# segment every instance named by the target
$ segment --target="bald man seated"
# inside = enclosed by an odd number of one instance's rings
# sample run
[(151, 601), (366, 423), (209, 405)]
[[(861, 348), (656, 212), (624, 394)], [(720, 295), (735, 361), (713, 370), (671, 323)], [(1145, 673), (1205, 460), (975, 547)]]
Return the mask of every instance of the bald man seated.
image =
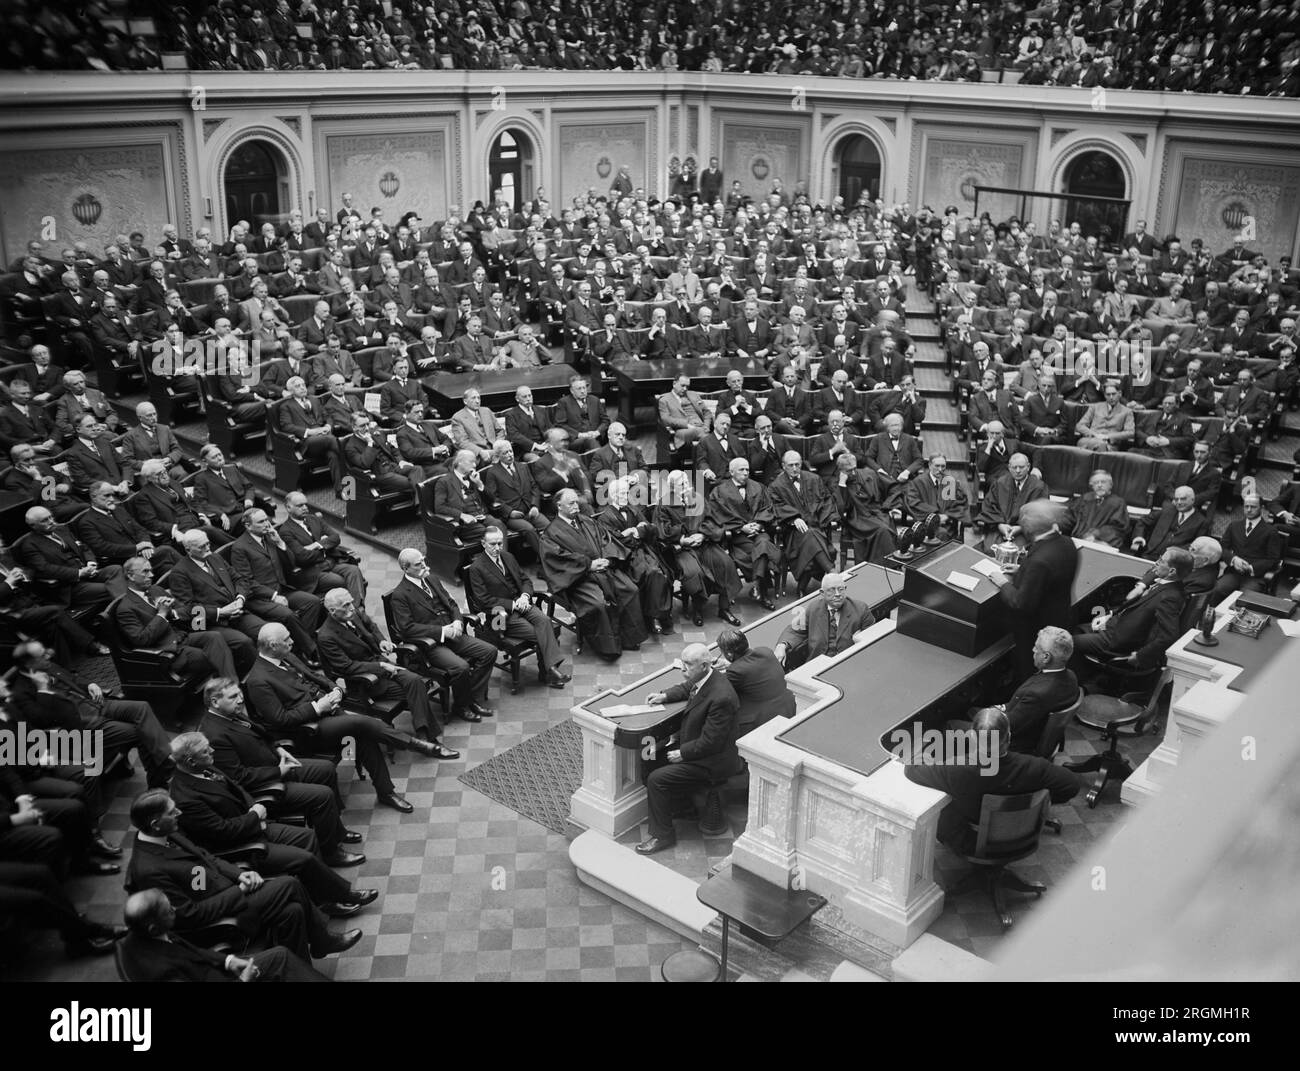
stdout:
[(650, 855), (671, 847), (677, 842), (672, 817), (692, 791), (707, 787), (712, 781), (734, 775), (742, 766), (735, 744), (738, 731), (739, 699), (724, 673), (714, 668), (708, 648), (702, 644), (692, 644), (683, 649), (680, 660), (683, 683), (647, 697), (649, 704), (669, 704), (685, 701), (680, 729), (667, 740), (657, 744), (654, 758), (642, 764), (649, 810), (649, 837), (635, 846), (639, 854)]
[(809, 660), (824, 655), (835, 655), (845, 650), (857, 640), (858, 634), (876, 622), (873, 613), (866, 605), (847, 596), (848, 574), (828, 573), (822, 578), (819, 594), (806, 603), (793, 606), (790, 621), (772, 652), (788, 671)]
[(314, 969), (310, 963), (281, 944), (244, 956), (212, 951), (194, 944), (174, 932), (176, 911), (160, 889), (148, 889), (129, 896), (124, 907), (124, 916), (128, 932), (118, 945), (124, 974), (131, 982), (330, 982), (329, 978)]

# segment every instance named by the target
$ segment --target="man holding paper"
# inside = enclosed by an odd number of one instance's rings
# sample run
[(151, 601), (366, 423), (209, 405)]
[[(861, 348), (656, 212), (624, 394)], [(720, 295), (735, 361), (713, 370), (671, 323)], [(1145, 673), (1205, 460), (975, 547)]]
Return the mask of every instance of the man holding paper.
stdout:
[(735, 744), (739, 711), (739, 698), (724, 674), (714, 669), (707, 646), (694, 643), (683, 649), (679, 665), (685, 682), (647, 697), (648, 703), (659, 704), (686, 701), (679, 732), (657, 747), (656, 758), (646, 764), (645, 779), (649, 812), (649, 837), (634, 849), (646, 856), (674, 846), (676, 839), (672, 815), (683, 797), (695, 790), (703, 788), (716, 778), (730, 776), (742, 767)]

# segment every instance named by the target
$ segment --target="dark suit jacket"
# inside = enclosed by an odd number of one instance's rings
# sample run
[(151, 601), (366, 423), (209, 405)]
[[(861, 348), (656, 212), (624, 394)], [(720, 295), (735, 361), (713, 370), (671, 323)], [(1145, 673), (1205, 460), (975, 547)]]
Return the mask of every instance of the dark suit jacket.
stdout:
[(939, 817), (937, 833), (940, 840), (958, 852), (968, 854), (974, 851), (977, 836), (971, 825), (977, 826), (984, 795), (1017, 795), (1047, 789), (1054, 804), (1066, 802), (1077, 794), (1082, 783), (1077, 775), (1046, 760), (1012, 751), (1001, 757), (996, 775), (985, 776), (988, 772), (975, 764), (951, 765), (906, 765), (905, 776), (915, 783), (947, 793), (951, 798)]
[(202, 522), (189, 503), (173, 484), (168, 489), (152, 483), (147, 483), (131, 502), (136, 517), (148, 532), (163, 539), (170, 539), (172, 526), (176, 525), (184, 532), (200, 526)]
[[(307, 531), (297, 520), (287, 519), (277, 529), (286, 546), (288, 555), (293, 567), (289, 579), (292, 586), (301, 591), (315, 592), (321, 573), (328, 570), (333, 560), (354, 557), (341, 548), (341, 542), (337, 534), (331, 531), (319, 515), (310, 512), (304, 521)], [(308, 550), (307, 546), (315, 541), (323, 545), (319, 548)]]
[(672, 703), (687, 699), (678, 736), (682, 761), (702, 766), (714, 775), (729, 776), (739, 768), (740, 763), (735, 744), (738, 731), (739, 698), (724, 674), (714, 669), (693, 696), (688, 697), (688, 688), (684, 683), (671, 687), (665, 692), (667, 702)]
[(314, 701), (334, 689), (335, 682), (311, 670), (291, 653), (283, 658), (284, 666), (275, 666), (260, 654), (245, 679), (245, 691), (254, 716), (262, 726), (282, 731), (315, 721), (321, 717), (314, 708)]
[(533, 595), (534, 591), (532, 581), (522, 571), (513, 555), (504, 550), (500, 553), (505, 572), (493, 564), (485, 552), (477, 556), (466, 571), (466, 580), (472, 606), (487, 614), (489, 624), (498, 611), (508, 617), (513, 603), (521, 594)]
[(807, 391), (797, 387), (792, 398), (782, 386), (772, 388), (768, 396), (765, 411), (775, 422), (785, 418), (793, 419), (806, 434), (814, 419), (813, 408), (813, 396)]
[(539, 494), (528, 466), (521, 464), (513, 465), (513, 478), (503, 465), (494, 464), (483, 471), (482, 476), (486, 498), (490, 502), (493, 514), (505, 518), (512, 512), (517, 511), (527, 515), (532, 508), (539, 505)]
[(487, 513), (487, 504), (484, 493), (479, 491), (471, 482), (466, 486), (454, 472), (449, 472), (437, 480), (433, 486), (433, 503), (435, 515), (446, 518), (457, 524), (461, 521), (461, 514), (479, 515)]
[(67, 451), (67, 458), (72, 485), (79, 490), (84, 491), (97, 481), (104, 481), (117, 485), (126, 477), (110, 437), (104, 433), (95, 442), (95, 449), (90, 449), (80, 437), (73, 440)]
[[(819, 595), (806, 603), (806, 623), (803, 631), (797, 631), (791, 622), (782, 632), (779, 642), (785, 644), (789, 654), (806, 661), (826, 653), (830, 642), (830, 629), (829, 608), (823, 596)], [(876, 618), (866, 605), (846, 596), (839, 610), (838, 629), (836, 634), (838, 651), (842, 652), (853, 643), (853, 634), (873, 624)]]
[(1136, 599), (1119, 610), (1108, 620), (1104, 634), (1110, 648), (1117, 654), (1137, 653), (1139, 668), (1152, 668), (1158, 664), (1167, 648), (1178, 636), (1181, 613), (1186, 599), (1186, 594), (1181, 584), (1176, 581), (1153, 586)]
[(79, 537), (94, 553), (100, 562), (120, 564), (136, 555), (138, 543), (151, 541), (150, 534), (134, 520), (124, 506), (119, 505), (108, 515), (91, 508), (80, 515), (74, 523), (74, 529)]
[(77, 422), (88, 412), (93, 413), (102, 423), (114, 410), (99, 390), (87, 387), (83, 396), (86, 405), (82, 405), (82, 400), (70, 393), (65, 393), (58, 399), (55, 415), (55, 425), (64, 442), (74, 438)]
[(252, 489), (247, 480), (235, 465), (227, 464), (222, 467), (220, 476), (205, 467), (195, 475), (192, 482), (195, 492), (192, 502), (196, 511), (214, 516), (242, 513), (252, 496)]
[(63, 543), (62, 548), (45, 534), (30, 533), (14, 543), (13, 556), (36, 580), (53, 582), (59, 585), (54, 597), (61, 605), (68, 605), (73, 585), (77, 582), (80, 569), (97, 558), (73, 533), (67, 526), (57, 525), (53, 533)]
[(604, 414), (604, 407), (597, 399), (589, 395), (582, 407), (572, 395), (568, 394), (560, 398), (554, 409), (553, 426), (563, 428), (575, 437), (581, 432), (596, 431), (603, 439), (609, 423)]
[[(113, 623), (125, 649), (145, 648), (174, 649), (180, 641), (180, 635), (171, 623), (179, 611), (173, 606), (171, 619), (165, 621), (142, 595), (133, 589), (128, 589), (127, 594), (117, 601)], [(167, 594), (166, 590), (156, 585), (148, 591), (151, 598)]]
[(0, 406), (0, 445), (6, 458), (11, 447), (20, 443), (40, 444), (56, 437), (53, 424), (41, 405), (29, 401), (26, 416), (11, 403)]
[(866, 442), (865, 461), (871, 468), (882, 470), (896, 479), (903, 470), (910, 471), (913, 478), (921, 471), (924, 461), (920, 447), (915, 437), (903, 433), (900, 437), (897, 452), (893, 447), (888, 433), (882, 432), (874, 435)]
[(514, 449), (516, 458), (521, 458), (527, 453), (532, 452), (533, 444), (545, 442), (545, 433), (552, 425), (551, 417), (534, 405), (531, 417), (516, 405), (507, 410), (504, 416), (505, 434)]
[(697, 441), (696, 449), (696, 465), (699, 470), (710, 469), (718, 481), (727, 478), (730, 462), (737, 458), (747, 458), (746, 447), (735, 434), (728, 433), (726, 451), (713, 430)]
[(217, 625), (219, 608), (233, 601), (241, 593), (248, 597), (248, 585), (241, 583), (227, 563), (216, 554), (210, 554), (205, 563), (212, 573), (206, 573), (191, 557), (182, 557), (168, 575), (168, 586), (176, 600), (178, 613), (189, 619), (195, 606), (202, 606), (209, 626)]
[(226, 917), (239, 915), (247, 909), (248, 899), (238, 886), (240, 871), (237, 866), (220, 859), (181, 836), (171, 835), (172, 844), (166, 846), (136, 839), (132, 847), (125, 884), (129, 891), (157, 888), (166, 895), (176, 912), (176, 929), (180, 932), (212, 924)]
[(207, 712), (200, 722), (199, 729), (208, 739), (213, 749), (216, 767), (250, 793), (281, 782), (279, 760), (272, 733), (250, 721), (238, 721)]
[(1070, 630), (1075, 623), (1071, 598), (1072, 586), (1078, 566), (1078, 551), (1071, 538), (1057, 533), (1032, 542), (1012, 582), (1000, 588), (1001, 597), (1014, 611), (1013, 621), (1017, 642), (1027, 650), (1043, 627), (1050, 625)]
[(221, 850), (258, 840), (263, 832), (260, 818), (250, 810), (255, 802), (244, 788), (215, 769), (210, 777), (203, 777), (177, 768), (170, 781), (170, 794), (182, 812), (180, 823), (182, 833), (196, 843), (211, 850)]
[(796, 710), (795, 698), (786, 686), (784, 669), (767, 647), (757, 647), (750, 650), (727, 666), (726, 676), (736, 693), (740, 705), (739, 736), (777, 716), (792, 717)]
[(383, 637), (374, 623), (360, 607), (356, 609), (352, 622), (357, 630), (341, 624), (331, 616), (327, 617), (317, 634), (318, 648), (323, 666), (329, 667), (327, 672), (347, 678), (365, 674), (372, 674), (384, 679), (386, 675), (380, 654), (380, 645)]
[(279, 429), (285, 434), (300, 442), (304, 439), (307, 427), (320, 427), (328, 424), (318, 399), (309, 395), (305, 400), (310, 411), (310, 416), (304, 412), (298, 401), (290, 399), (278, 404), (277, 421)]
[(418, 379), (409, 378), (400, 384), (395, 378), (383, 383), (379, 391), (380, 395), (381, 416), (385, 419), (394, 420), (403, 420), (406, 406), (411, 401), (425, 401), (425, 393), (423, 385)]
[(224, 970), (227, 954), (199, 947), (174, 934), (169, 941), (134, 933), (129, 933), (120, 942), (119, 951), (127, 976), (134, 981), (153, 982), (236, 982), (237, 978)]
[(1150, 515), (1144, 519), (1142, 532), (1147, 541), (1142, 555), (1153, 560), (1158, 559), (1165, 550), (1171, 547), (1188, 547), (1195, 539), (1211, 533), (1211, 521), (1202, 513), (1195, 509), (1182, 525), (1177, 524), (1178, 510), (1171, 504), (1164, 507), (1158, 514)]
[(171, 429), (164, 424), (157, 424), (154, 429), (155, 435), (148, 434), (143, 428), (138, 426), (131, 428), (125, 433), (121, 442), (124, 470), (138, 472), (144, 461), (157, 458), (176, 464), (183, 456), (183, 452)]
[(1255, 576), (1260, 576), (1277, 564), (1277, 541), (1275, 537), (1277, 530), (1269, 521), (1262, 519), (1257, 522), (1250, 536), (1245, 536), (1245, 519), (1237, 519), (1229, 524), (1222, 537), (1223, 556), (1221, 560), (1226, 563), (1230, 562), (1233, 556), (1240, 556), (1252, 565)]
[(423, 466), (431, 465), (436, 461), (435, 452), (444, 460), (451, 454), (449, 444), (435, 432), (431, 426), (422, 424), (418, 430), (413, 428), (405, 422), (395, 431), (398, 451), (402, 459)]
[(425, 579), (433, 595), (426, 594), (419, 586), (406, 577), (392, 590), (390, 602), (394, 640), (430, 639), (441, 644), (442, 627), (461, 617), (459, 606), (435, 577), (431, 574)]
[(1011, 750), (1023, 754), (1033, 754), (1049, 714), (1073, 702), (1079, 691), (1078, 681), (1072, 671), (1065, 669), (1057, 672), (1037, 672), (1023, 682), (1005, 705), (1011, 729)]
[(245, 532), (236, 539), (231, 546), (231, 566), (243, 593), (250, 598), (269, 600), (276, 594), (287, 594), (289, 590), (288, 578), (292, 570), (292, 561), (287, 550), (281, 551), (268, 540), (260, 546), (250, 533)]

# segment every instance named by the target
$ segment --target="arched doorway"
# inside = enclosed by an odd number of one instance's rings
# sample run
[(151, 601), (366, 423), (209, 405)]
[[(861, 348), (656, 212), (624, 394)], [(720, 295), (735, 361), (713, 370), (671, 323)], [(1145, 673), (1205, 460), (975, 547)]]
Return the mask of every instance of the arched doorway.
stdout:
[(519, 211), (525, 198), (533, 188), (533, 148), (530, 139), (519, 130), (505, 130), (497, 137), (492, 146), (489, 156), (489, 196), (494, 202), (499, 192), (513, 213)]
[[(1066, 166), (1063, 176), (1063, 192), (1067, 194), (1064, 217), (1065, 226), (1077, 221), (1084, 236), (1096, 236), (1104, 247), (1113, 244), (1124, 234), (1128, 204), (1122, 201), (1127, 195), (1127, 186), (1123, 170), (1117, 159), (1107, 152), (1091, 151), (1079, 155)], [(1097, 198), (1120, 198), (1121, 202), (1098, 200)]]
[(845, 205), (851, 208), (864, 193), (873, 201), (880, 195), (881, 161), (879, 153), (871, 139), (862, 134), (854, 134), (843, 139), (836, 148), (833, 165), (835, 173), (834, 185), (837, 195), (843, 198)]
[(287, 170), (282, 154), (265, 141), (251, 140), (239, 146), (231, 155), (225, 167), (224, 176), (225, 202), (228, 226), (241, 219), (250, 221), (255, 232), (264, 222), (279, 222), (282, 215), (283, 196), (287, 193)]

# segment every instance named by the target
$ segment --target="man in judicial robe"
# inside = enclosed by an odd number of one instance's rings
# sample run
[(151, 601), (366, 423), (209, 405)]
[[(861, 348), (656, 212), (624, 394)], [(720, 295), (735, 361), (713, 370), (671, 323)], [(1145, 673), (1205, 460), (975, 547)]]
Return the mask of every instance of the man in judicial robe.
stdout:
[(781, 541), (783, 560), (795, 579), (801, 596), (824, 575), (833, 570), (835, 554), (829, 537), (837, 519), (835, 504), (823, 481), (811, 472), (803, 470), (801, 458), (797, 451), (790, 450), (782, 458), (782, 471), (767, 488)]
[(1095, 470), (1089, 478), (1090, 491), (1076, 497), (1069, 505), (1070, 530), (1073, 537), (1104, 544), (1117, 548), (1122, 547), (1127, 538), (1130, 524), (1126, 504), (1122, 497), (1113, 493), (1113, 480), (1105, 470)]
[(718, 484), (709, 495), (702, 530), (706, 537), (718, 541), (728, 548), (739, 570), (752, 578), (759, 603), (768, 610), (775, 610), (775, 604), (770, 592), (776, 578), (776, 567), (781, 554), (769, 534), (775, 522), (770, 499), (762, 485), (749, 480), (749, 464), (747, 458), (739, 457), (730, 462), (730, 479)]
[(682, 594), (690, 600), (692, 622), (698, 627), (703, 627), (703, 609), (710, 592), (718, 593), (718, 618), (736, 627), (741, 622), (728, 609), (741, 589), (741, 580), (733, 560), (716, 538), (708, 539), (702, 531), (702, 513), (695, 501), (693, 486), (688, 475), (679, 469), (669, 473), (666, 494), (652, 510), (652, 521), (658, 530), (660, 549), (673, 565), (673, 574), (680, 581)]
[(976, 522), (984, 528), (984, 551), (992, 554), (992, 547), (999, 542), (1012, 541), (1023, 547), (1025, 540), (1017, 521), (1025, 503), (1049, 497), (1049, 492), (1041, 479), (1031, 473), (1029, 460), (1022, 452), (1011, 455), (1006, 471), (994, 479), (984, 500)]
[(842, 527), (841, 557), (844, 539), (851, 542), (856, 563), (866, 562), (880, 563), (897, 548), (895, 521), (885, 503), (886, 492), (875, 472), (868, 468), (857, 468), (857, 458), (845, 452), (836, 458), (836, 472), (828, 488), (839, 512)]
[(557, 518), (544, 532), (541, 544), (541, 562), (544, 575), (552, 590), (566, 599), (588, 641), (599, 655), (608, 661), (616, 660), (623, 650), (638, 650), (646, 637), (638, 586), (628, 575), (615, 567), (615, 563), (626, 559), (628, 552), (614, 534), (580, 512), (581, 500), (576, 489), (565, 487), (557, 496)]
[(629, 482), (625, 477), (609, 482), (606, 487), (608, 505), (597, 513), (596, 520), (611, 531), (627, 549), (628, 553), (622, 565), (624, 571), (638, 585), (647, 633), (658, 634), (672, 632), (672, 597), (671, 574), (668, 564), (660, 555), (658, 548), (658, 531), (645, 512), (630, 502)]

